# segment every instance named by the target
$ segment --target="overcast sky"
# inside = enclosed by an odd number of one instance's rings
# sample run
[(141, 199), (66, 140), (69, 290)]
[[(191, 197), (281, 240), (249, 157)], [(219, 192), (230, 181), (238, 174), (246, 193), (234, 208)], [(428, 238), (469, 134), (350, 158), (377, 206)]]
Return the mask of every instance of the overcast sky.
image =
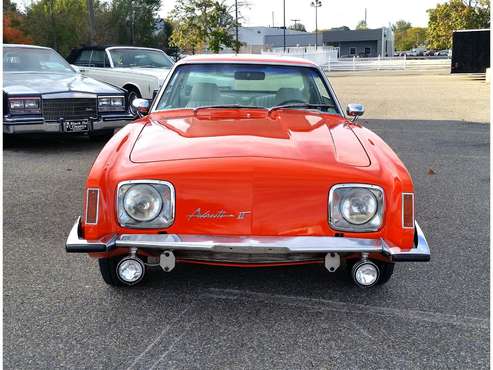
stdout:
[[(413, 26), (426, 26), (428, 21), (427, 9), (434, 8), (436, 4), (446, 2), (443, 0), (322, 0), (322, 7), (318, 9), (318, 29), (337, 27), (344, 25), (354, 29), (357, 23), (364, 18), (365, 6), (367, 10), (367, 20), (369, 28), (377, 28), (402, 19), (411, 22)], [(283, 0), (248, 0), (250, 8), (244, 8), (242, 12), (245, 17), (244, 26), (272, 26), (272, 12), (274, 12), (275, 26), (282, 26), (283, 18)], [(288, 26), (293, 23), (290, 19), (299, 19), (306, 27), (308, 31), (313, 31), (315, 27), (315, 10), (310, 6), (311, 0), (286, 0), (286, 22)], [(160, 15), (165, 19), (174, 5), (176, 0), (163, 0)], [(226, 3), (234, 4), (234, 0), (226, 0)]]

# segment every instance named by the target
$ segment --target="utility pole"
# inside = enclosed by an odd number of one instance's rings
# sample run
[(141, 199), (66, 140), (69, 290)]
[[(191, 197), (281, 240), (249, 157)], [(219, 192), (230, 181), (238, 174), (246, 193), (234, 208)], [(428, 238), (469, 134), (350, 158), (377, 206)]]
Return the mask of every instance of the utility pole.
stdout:
[(275, 27), (274, 16), (274, 11), (272, 11), (272, 27)]
[(235, 0), (235, 18), (236, 16), (235, 24), (236, 40), (235, 51), (237, 55), (239, 52), (239, 44), (238, 25), (238, 0)]
[(94, 45), (95, 43), (95, 24), (94, 7), (93, 0), (87, 0), (88, 11), (89, 21), (89, 41), (90, 45)]
[(366, 27), (367, 25), (367, 8), (365, 8), (365, 16), (364, 18), (365, 22)]
[(318, 18), (317, 9), (322, 6), (322, 4), (321, 0), (313, 0), (310, 5), (315, 8), (315, 48), (317, 51), (318, 41)]
[(285, 8), (285, 0), (283, 0), (283, 50), (285, 53), (286, 49), (286, 25)]
[(299, 19), (292, 19), (290, 20), (294, 22), (294, 29), (297, 30), (297, 22), (301, 20)]

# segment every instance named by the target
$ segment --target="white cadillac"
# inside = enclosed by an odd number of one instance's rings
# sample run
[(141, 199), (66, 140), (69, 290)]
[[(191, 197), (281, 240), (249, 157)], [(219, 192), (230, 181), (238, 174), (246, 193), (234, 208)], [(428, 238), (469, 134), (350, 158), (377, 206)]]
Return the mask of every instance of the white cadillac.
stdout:
[(155, 91), (159, 90), (172, 66), (173, 62), (171, 58), (160, 49), (138, 47), (118, 46), (86, 46), (77, 49), (73, 49), (67, 58), (68, 62), (77, 68), (82, 74), (118, 87), (125, 88), (128, 92), (128, 99), (130, 103), (136, 98), (152, 99)]

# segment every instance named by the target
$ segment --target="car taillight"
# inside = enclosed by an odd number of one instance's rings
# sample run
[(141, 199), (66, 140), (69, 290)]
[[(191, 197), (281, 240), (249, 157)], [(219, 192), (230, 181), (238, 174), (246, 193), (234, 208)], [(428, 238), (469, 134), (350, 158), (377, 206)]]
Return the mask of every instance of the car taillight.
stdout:
[(97, 224), (98, 218), (98, 213), (99, 193), (99, 189), (92, 188), (88, 188), (87, 191), (86, 214), (86, 224)]
[(403, 193), (402, 196), (402, 227), (405, 228), (414, 228), (414, 194), (412, 193)]

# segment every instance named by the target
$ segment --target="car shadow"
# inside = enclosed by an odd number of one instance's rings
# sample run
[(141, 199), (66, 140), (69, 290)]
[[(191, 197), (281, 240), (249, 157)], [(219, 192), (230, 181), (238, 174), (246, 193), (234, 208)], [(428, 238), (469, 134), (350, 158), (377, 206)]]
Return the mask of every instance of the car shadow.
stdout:
[(107, 138), (90, 139), (86, 134), (75, 134), (71, 135), (63, 134), (37, 134), (7, 135), (3, 134), (3, 149), (11, 151), (27, 151), (35, 153), (47, 153), (60, 151), (69, 152), (76, 152), (89, 149), (98, 150), (102, 148), (107, 143)]

